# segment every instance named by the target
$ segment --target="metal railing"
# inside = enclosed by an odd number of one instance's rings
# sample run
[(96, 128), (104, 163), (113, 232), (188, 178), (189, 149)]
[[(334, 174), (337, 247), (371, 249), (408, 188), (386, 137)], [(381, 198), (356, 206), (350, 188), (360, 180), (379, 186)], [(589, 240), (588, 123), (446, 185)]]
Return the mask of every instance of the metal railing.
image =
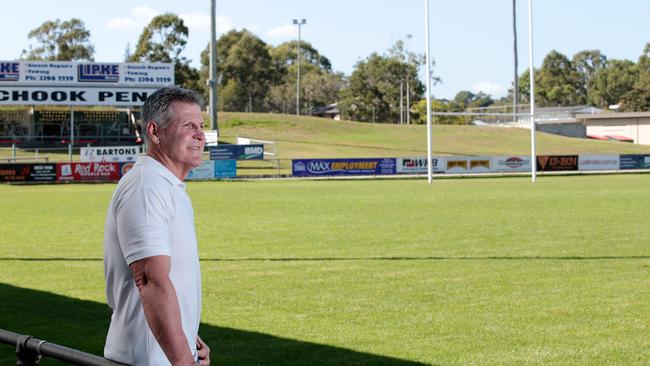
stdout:
[(124, 364), (119, 363), (91, 354), (52, 343), (29, 336), (15, 333), (0, 328), (0, 342), (12, 346), (16, 346), (16, 366), (37, 366), (42, 357), (49, 357), (75, 365), (88, 366), (124, 366)]

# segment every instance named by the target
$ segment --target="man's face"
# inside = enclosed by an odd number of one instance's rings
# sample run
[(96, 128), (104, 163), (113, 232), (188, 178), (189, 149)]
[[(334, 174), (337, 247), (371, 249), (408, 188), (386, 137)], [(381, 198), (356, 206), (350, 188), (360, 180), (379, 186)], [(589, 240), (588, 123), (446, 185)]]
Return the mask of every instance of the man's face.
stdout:
[(202, 161), (201, 156), (204, 148), (205, 140), (203, 129), (204, 124), (199, 105), (181, 102), (173, 102), (169, 105), (175, 117), (165, 129), (159, 130), (160, 146), (160, 152), (166, 156), (174, 166), (182, 171), (188, 171), (195, 167), (200, 165)]

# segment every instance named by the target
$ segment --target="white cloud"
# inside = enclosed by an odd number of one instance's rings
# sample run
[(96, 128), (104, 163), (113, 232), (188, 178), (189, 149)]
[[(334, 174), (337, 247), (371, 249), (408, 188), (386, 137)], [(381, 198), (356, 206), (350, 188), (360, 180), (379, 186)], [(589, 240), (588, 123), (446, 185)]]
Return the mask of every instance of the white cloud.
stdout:
[(131, 9), (131, 17), (120, 17), (109, 20), (105, 26), (105, 29), (112, 30), (131, 30), (144, 27), (151, 19), (159, 14), (157, 10), (144, 6), (139, 7)]
[(130, 18), (118, 17), (120, 18), (115, 18), (110, 20), (106, 25), (105, 28), (111, 30), (128, 29), (132, 29), (136, 27), (136, 24), (134, 20)]
[(209, 15), (197, 12), (190, 14), (180, 14), (180, 18), (183, 19), (184, 23), (188, 28), (192, 29), (196, 29), (209, 30), (210, 28), (210, 17)]
[(289, 23), (286, 23), (266, 31), (265, 35), (271, 38), (280, 38), (293, 37), (297, 36), (298, 31), (297, 26)]
[(500, 84), (492, 82), (486, 81), (480, 81), (472, 85), (473, 92), (477, 93), (477, 92), (481, 91), (487, 94), (489, 94), (493, 97), (499, 97), (504, 96), (507, 92), (507, 88)]
[(131, 13), (133, 17), (142, 19), (146, 19), (148, 21), (156, 16), (160, 14), (160, 12), (154, 9), (150, 8), (146, 6), (141, 6), (133, 9), (132, 9)]
[(221, 16), (217, 15), (216, 19), (217, 25), (217, 32), (220, 33), (225, 33), (235, 28), (236, 28), (235, 24), (233, 20), (227, 16)]

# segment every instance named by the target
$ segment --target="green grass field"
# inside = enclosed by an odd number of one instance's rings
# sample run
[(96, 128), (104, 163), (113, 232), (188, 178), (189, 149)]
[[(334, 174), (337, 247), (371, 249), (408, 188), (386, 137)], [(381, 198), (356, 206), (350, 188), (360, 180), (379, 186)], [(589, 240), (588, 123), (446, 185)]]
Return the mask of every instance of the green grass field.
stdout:
[[(212, 346), (214, 365), (524, 365), (646, 365), (650, 360), (649, 314), (650, 259), (648, 218), (650, 174), (588, 176), (543, 176), (533, 185), (528, 178), (441, 179), (430, 186), (423, 180), (242, 181), (189, 183), (188, 190), (194, 203), (204, 286), (202, 337)], [(103, 290), (102, 241), (104, 216), (114, 184), (33, 186), (0, 186), (0, 299), (0, 327), (101, 355), (109, 317)], [(13, 347), (0, 345), (0, 365), (13, 362)]]

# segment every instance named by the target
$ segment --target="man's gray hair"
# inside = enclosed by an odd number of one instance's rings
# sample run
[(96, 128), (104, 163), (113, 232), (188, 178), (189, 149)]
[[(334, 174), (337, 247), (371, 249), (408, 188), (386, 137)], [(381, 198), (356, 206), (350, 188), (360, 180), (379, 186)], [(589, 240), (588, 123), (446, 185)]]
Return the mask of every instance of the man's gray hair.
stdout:
[(172, 102), (180, 102), (198, 105), (202, 110), (204, 103), (203, 98), (197, 93), (189, 89), (173, 86), (169, 87), (164, 87), (157, 90), (146, 98), (142, 108), (142, 119), (141, 128), (142, 134), (147, 142), (149, 141), (146, 127), (148, 122), (153, 121), (157, 124), (160, 129), (166, 129), (175, 117), (170, 107)]

